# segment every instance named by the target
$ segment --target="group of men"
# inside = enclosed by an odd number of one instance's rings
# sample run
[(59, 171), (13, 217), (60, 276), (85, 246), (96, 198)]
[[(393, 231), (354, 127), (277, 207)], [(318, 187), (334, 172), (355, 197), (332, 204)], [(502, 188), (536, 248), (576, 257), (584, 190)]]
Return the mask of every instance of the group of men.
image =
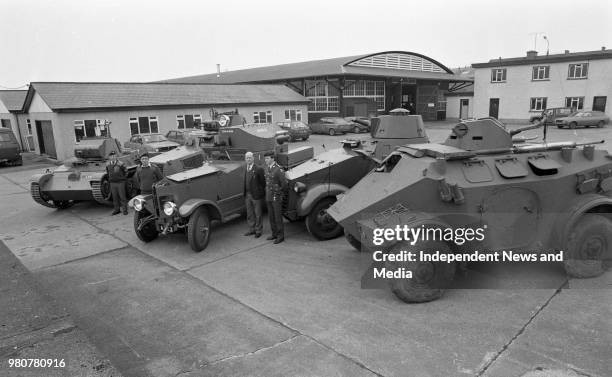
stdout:
[[(110, 152), (110, 159), (106, 167), (107, 172), (110, 184), (110, 188), (114, 209), (111, 216), (121, 213), (128, 215), (127, 206), (127, 169), (124, 163), (119, 160), (115, 152)], [(163, 178), (162, 174), (159, 168), (149, 162), (149, 157), (147, 153), (143, 153), (140, 157), (141, 164), (137, 167), (135, 174), (135, 183), (141, 194), (148, 194), (152, 193), (152, 185)]]
[(265, 201), (269, 217), (270, 225), (272, 234), (266, 240), (274, 240), (274, 245), (284, 241), (284, 229), (282, 213), (282, 206), (283, 194), (287, 186), (287, 182), (283, 171), (275, 161), (273, 152), (267, 152), (264, 156), (265, 167), (258, 166), (254, 161), (254, 156), (252, 152), (246, 152), (245, 159), (247, 165), (244, 182), (244, 189), (245, 201), (247, 212), (247, 222), (249, 226), (249, 231), (245, 232), (245, 236), (254, 235), (255, 238), (259, 238), (262, 234), (263, 230), (262, 215), (263, 209), (263, 202)]

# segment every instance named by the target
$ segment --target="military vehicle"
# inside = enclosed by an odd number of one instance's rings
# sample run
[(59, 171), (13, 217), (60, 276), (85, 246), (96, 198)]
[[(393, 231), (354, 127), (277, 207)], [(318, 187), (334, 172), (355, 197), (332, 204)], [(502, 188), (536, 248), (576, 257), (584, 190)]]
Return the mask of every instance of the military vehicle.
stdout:
[[(406, 251), (451, 254), (469, 253), (477, 250), (488, 255), (496, 251), (509, 251), (526, 254), (532, 252), (543, 253), (564, 250), (564, 267), (572, 277), (589, 277), (601, 274), (612, 257), (612, 160), (607, 151), (596, 149), (594, 145), (603, 141), (580, 144), (573, 142), (540, 143), (512, 145), (512, 135), (531, 127), (509, 131), (498, 120), (487, 118), (458, 123), (443, 144), (428, 143), (403, 146), (394, 151), (376, 168), (355, 185), (328, 210), (329, 214), (344, 227), (349, 242), (358, 249), (371, 252), (381, 251), (390, 255)], [(452, 283), (456, 269), (456, 263), (418, 260), (414, 261), (384, 261), (385, 272), (414, 271), (412, 278), (396, 278), (386, 279), (394, 294), (405, 302), (424, 302), (439, 298)], [(374, 240), (375, 233), (399, 227), (437, 234), (437, 230), (454, 232), (482, 229), (483, 237), (462, 245), (455, 240), (414, 238), (410, 243), (404, 238), (388, 241)]]
[(304, 220), (309, 233), (318, 239), (323, 240), (331, 239), (342, 235), (342, 227), (327, 214), (327, 210), (336, 200), (336, 196), (346, 192), (377, 165), (383, 157), (387, 155), (399, 145), (414, 143), (425, 143), (429, 141), (427, 137), (421, 116), (399, 113), (395, 115), (383, 115), (371, 119), (371, 138), (366, 140), (346, 140), (342, 142), (343, 147), (323, 152), (311, 160), (297, 166), (286, 172), (289, 189), (284, 201), (284, 216), (291, 221)]
[[(242, 126), (221, 128), (211, 145), (199, 145), (203, 152), (198, 155), (213, 157), (214, 159), (206, 158), (201, 166), (169, 174), (161, 181), (154, 185), (152, 195), (139, 195), (130, 202), (135, 209), (134, 228), (138, 238), (144, 242), (150, 242), (160, 235), (185, 230), (189, 244), (194, 251), (198, 252), (206, 249), (210, 236), (210, 221), (219, 221), (223, 223), (242, 215), (245, 211), (244, 190), (244, 177), (246, 166), (243, 155), (248, 149), (254, 153), (256, 163), (262, 164), (265, 151), (275, 151), (278, 163), (288, 168), (313, 157), (313, 147), (298, 148), (290, 152), (284, 143), (286, 136), (277, 136), (274, 128), (262, 125)], [(176, 153), (181, 147), (167, 153)]]
[(52, 171), (48, 169), (45, 173), (35, 175), (31, 178), (30, 187), (31, 196), (38, 203), (46, 207), (63, 209), (71, 206), (78, 201), (95, 201), (102, 204), (112, 204), (110, 185), (107, 175), (106, 166), (110, 153), (115, 152), (128, 169), (128, 195), (136, 195), (137, 191), (132, 178), (137, 166), (135, 153), (124, 154), (118, 141), (110, 137), (82, 138), (74, 147), (74, 157), (67, 159), (63, 164)]

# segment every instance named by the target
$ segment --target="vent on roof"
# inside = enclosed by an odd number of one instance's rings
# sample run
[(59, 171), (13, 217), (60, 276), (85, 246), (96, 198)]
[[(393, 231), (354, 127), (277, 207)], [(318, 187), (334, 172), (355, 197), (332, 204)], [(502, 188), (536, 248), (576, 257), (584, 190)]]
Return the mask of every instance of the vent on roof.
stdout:
[(385, 68), (406, 70), (428, 72), (447, 72), (444, 69), (430, 61), (414, 55), (398, 53), (390, 53), (386, 54), (381, 54), (368, 57), (361, 59), (349, 64), (351, 66)]
[(527, 58), (528, 58), (532, 59), (537, 57), (538, 52), (534, 50), (531, 50), (527, 51)]
[(602, 51), (605, 51), (606, 49), (605, 45), (604, 47), (603, 45), (601, 48)]
[(569, 50), (565, 50), (564, 52), (565, 54), (569, 54), (571, 52)]

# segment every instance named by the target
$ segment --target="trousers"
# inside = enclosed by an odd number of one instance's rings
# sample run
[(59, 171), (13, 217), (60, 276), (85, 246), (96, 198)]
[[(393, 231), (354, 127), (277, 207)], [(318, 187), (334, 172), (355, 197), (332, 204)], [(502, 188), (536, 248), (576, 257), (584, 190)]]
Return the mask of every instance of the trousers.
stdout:
[(279, 199), (278, 201), (266, 201), (267, 206), (269, 219), (272, 232), (272, 235), (278, 239), (284, 239), (284, 229), (282, 213), (282, 203)]
[(262, 216), (263, 210), (263, 199), (254, 199), (251, 194), (247, 192), (245, 198), (245, 202), (247, 214), (247, 222), (249, 226), (249, 229), (257, 234), (261, 234), (263, 230)]
[(114, 210), (117, 211), (121, 208), (122, 211), (127, 211), (127, 203), (126, 186), (126, 182), (125, 181), (121, 182), (110, 182), (111, 195), (112, 195)]

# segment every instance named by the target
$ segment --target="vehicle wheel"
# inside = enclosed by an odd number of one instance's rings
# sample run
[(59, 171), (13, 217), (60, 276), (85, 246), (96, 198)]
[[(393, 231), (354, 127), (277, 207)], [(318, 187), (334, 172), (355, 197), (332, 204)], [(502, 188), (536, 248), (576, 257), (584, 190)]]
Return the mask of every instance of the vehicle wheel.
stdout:
[(595, 214), (585, 214), (578, 222), (570, 233), (567, 245), (567, 255), (565, 259), (564, 265), (567, 272), (571, 277), (582, 278), (595, 277), (600, 275), (606, 270), (605, 262), (612, 260), (612, 221), (603, 216)]
[(569, 124), (569, 128), (571, 129), (575, 129), (577, 125), (577, 123), (576, 122), (572, 122)]
[(70, 200), (66, 200), (58, 201), (53, 200), (53, 205), (59, 209), (66, 209), (74, 205), (75, 204), (74, 201)]
[(310, 136), (307, 136), (303, 138), (303, 141), (307, 141), (309, 137)]
[[(412, 271), (412, 279), (387, 279), (393, 293), (401, 300), (408, 303), (415, 303), (432, 301), (441, 297), (454, 278), (456, 267), (456, 263), (436, 262), (421, 262), (417, 260), (414, 262), (386, 262), (385, 267), (389, 270), (394, 271), (404, 267), (408, 271)], [(450, 249), (448, 245), (441, 241), (423, 241), (413, 246), (407, 243), (397, 243), (388, 253), (396, 253), (402, 250), (411, 250), (418, 251), (423, 250), (424, 253), (429, 253), (437, 251), (441, 253), (450, 253)]]
[(560, 125), (557, 125), (557, 128), (562, 129), (560, 128), (564, 128)]
[(335, 129), (331, 128), (329, 130), (329, 134), (330, 136), (334, 136), (336, 134)]
[(305, 219), (305, 222), (308, 232), (316, 238), (320, 240), (327, 240), (339, 237), (343, 232), (342, 227), (327, 213), (327, 209), (336, 201), (335, 198), (328, 197), (321, 200), (317, 203)]
[(605, 123), (604, 121), (600, 121), (597, 125), (598, 128), (603, 128), (605, 124)]
[(362, 245), (359, 239), (358, 239), (347, 232), (345, 230), (344, 234), (346, 239), (349, 243), (356, 251), (361, 252), (362, 250)]
[(356, 126), (355, 126), (353, 130), (353, 132), (357, 134), (360, 133), (360, 128)]
[(187, 233), (189, 245), (195, 252), (199, 252), (205, 249), (209, 241), (210, 235), (210, 219), (206, 208), (200, 207), (192, 214), (189, 220)]
[(154, 221), (148, 221), (139, 231), (139, 227), (143, 219), (149, 216), (149, 213), (145, 211), (134, 211), (134, 229), (137, 236), (140, 240), (146, 243), (150, 242), (157, 238), (159, 234), (156, 228)]

